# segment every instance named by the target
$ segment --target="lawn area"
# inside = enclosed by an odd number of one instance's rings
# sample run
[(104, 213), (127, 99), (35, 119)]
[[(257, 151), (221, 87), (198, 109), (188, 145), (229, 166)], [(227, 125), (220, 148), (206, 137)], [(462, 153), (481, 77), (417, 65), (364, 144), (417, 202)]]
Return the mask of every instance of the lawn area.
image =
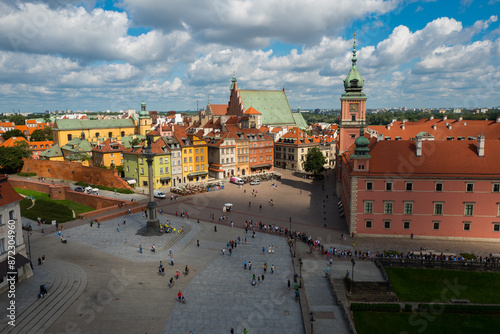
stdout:
[(45, 218), (47, 222), (51, 222), (53, 220), (57, 220), (58, 224), (75, 219), (71, 210), (73, 210), (76, 215), (94, 210), (94, 208), (90, 207), (74, 202), (67, 200), (54, 200), (50, 199), (48, 194), (26, 189), (14, 188), (16, 192), (28, 196), (32, 196), (35, 201), (35, 205), (31, 209), (27, 209), (32, 205), (32, 201), (28, 199), (23, 199), (20, 204), (21, 206), (21, 216), (37, 221), (37, 217)]
[(496, 304), (500, 302), (500, 273), (458, 271), (426, 269), (392, 268), (386, 269), (394, 291), (397, 295), (400, 301), (429, 302), (448, 302), (449, 299), (467, 299), (474, 303)]
[(356, 330), (360, 334), (365, 334), (417, 333), (446, 333), (459, 334), (474, 333), (493, 333), (497, 331), (500, 325), (500, 318), (496, 315), (459, 314), (441, 313), (443, 314), (421, 313), (415, 312), (409, 313), (403, 312), (399, 313), (389, 312), (354, 312), (354, 318)]

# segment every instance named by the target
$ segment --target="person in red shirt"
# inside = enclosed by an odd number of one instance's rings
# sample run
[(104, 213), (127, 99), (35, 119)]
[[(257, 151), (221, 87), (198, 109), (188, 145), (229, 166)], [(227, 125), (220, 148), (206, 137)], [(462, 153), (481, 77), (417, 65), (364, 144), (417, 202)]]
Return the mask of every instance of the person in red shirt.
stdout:
[(178, 301), (181, 302), (182, 296), (182, 294), (180, 290), (178, 293)]

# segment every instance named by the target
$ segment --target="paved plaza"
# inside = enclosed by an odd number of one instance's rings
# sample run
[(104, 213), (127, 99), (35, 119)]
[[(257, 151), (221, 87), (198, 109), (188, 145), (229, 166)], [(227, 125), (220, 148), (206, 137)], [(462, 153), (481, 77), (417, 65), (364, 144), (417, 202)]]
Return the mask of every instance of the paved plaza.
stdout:
[[(305, 232), (326, 246), (341, 250), (377, 252), (388, 248), (404, 252), (424, 248), (450, 252), (468, 251), (478, 254), (500, 253), (497, 243), (387, 238), (339, 238), (346, 230), (346, 221), (339, 216), (331, 174), (323, 181), (307, 179), (284, 170), (282, 180), (266, 181), (257, 186), (226, 184), (225, 189), (194, 196), (158, 200), (158, 208), (164, 212), (159, 217), (162, 223), (170, 220), (175, 233), (146, 237), (135, 233), (147, 223), (142, 213), (130, 214), (102, 222), (100, 228), (82, 220), (65, 223), (63, 233), (69, 243), (63, 245), (52, 227), (45, 226), (45, 236), (40, 233), (40, 228), (32, 223), (31, 249), (35, 276), (16, 285), (17, 327), (7, 327), (5, 307), (0, 322), (0, 333), (165, 333), (228, 333), (231, 327), (239, 334), (247, 327), (250, 333), (304, 333), (301, 304), (295, 300), (293, 289), (287, 289), (287, 279), (293, 280), (294, 269), (286, 238), (258, 231), (255, 239), (242, 228), (247, 219), (255, 223), (272, 224)], [(302, 273), (305, 287), (302, 298), (307, 298), (309, 308), (316, 313), (315, 333), (348, 332), (341, 311), (325, 277), (328, 263), (325, 256), (318, 253), (309, 254), (301, 241), (297, 257), (303, 259)], [(354, 281), (382, 281), (382, 274), (371, 261), (355, 261)], [(348, 270), (352, 273), (351, 259), (336, 258), (328, 270), (333, 278), (343, 278)], [(244, 242), (238, 245), (231, 256), (220, 254), (228, 241), (239, 238)], [(251, 286), (251, 274), (262, 275), (265, 260), (268, 266), (264, 282), (255, 286)], [(41, 299), (36, 298), (41, 284), (47, 285), (50, 295)], [(171, 289), (167, 283), (177, 270), (181, 273)], [(181, 304), (176, 301), (179, 290), (186, 296), (187, 304)], [(47, 258), (45, 266), (37, 266), (36, 259), (44, 254)], [(222, 211), (224, 203), (233, 203), (233, 210), (227, 214)], [(245, 260), (253, 262), (252, 271), (242, 269)], [(165, 276), (157, 275), (160, 261), (165, 265)], [(144, 205), (146, 196), (137, 193), (134, 198)], [(190, 267), (189, 275), (182, 275), (185, 265)], [(276, 252), (270, 254), (266, 249), (273, 244)], [(187, 212), (190, 218), (180, 218), (180, 212)], [(170, 250), (175, 264), (170, 266)], [(2, 306), (6, 301), (6, 294), (1, 296)], [(275, 273), (270, 273), (271, 264), (276, 267)], [(157, 251), (149, 251), (154, 243)], [(271, 198), (276, 205), (268, 205)], [(223, 215), (227, 220), (219, 221)]]

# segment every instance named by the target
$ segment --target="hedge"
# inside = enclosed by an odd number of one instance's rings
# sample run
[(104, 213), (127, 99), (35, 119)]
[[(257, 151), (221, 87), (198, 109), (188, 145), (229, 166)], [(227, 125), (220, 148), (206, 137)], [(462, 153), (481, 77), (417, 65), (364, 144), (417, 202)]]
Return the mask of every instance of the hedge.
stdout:
[(419, 311), (441, 312), (448, 313), (475, 314), (500, 314), (500, 305), (468, 305), (446, 304), (418, 304)]
[(351, 305), (351, 309), (353, 312), (356, 311), (366, 311), (387, 312), (400, 312), (401, 308), (399, 304), (393, 303), (371, 304), (373, 303), (352, 303)]
[(33, 172), (29, 173), (18, 173), (15, 175), (26, 177), (36, 176), (37, 174)]

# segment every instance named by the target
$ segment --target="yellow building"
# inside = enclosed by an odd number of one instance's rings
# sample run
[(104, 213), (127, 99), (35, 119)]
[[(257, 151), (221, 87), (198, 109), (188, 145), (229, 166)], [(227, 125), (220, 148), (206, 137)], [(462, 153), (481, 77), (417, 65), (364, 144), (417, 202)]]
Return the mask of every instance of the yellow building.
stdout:
[(202, 181), (208, 179), (208, 147), (206, 141), (193, 134), (189, 134), (183, 129), (175, 125), (173, 134), (177, 141), (180, 143), (182, 155), (182, 167), (183, 183), (186, 183)]
[(122, 166), (124, 161), (123, 158), (123, 151), (127, 149), (121, 144), (117, 142), (114, 142), (109, 139), (102, 143), (95, 146), (92, 150), (92, 165), (94, 166), (103, 167)]

